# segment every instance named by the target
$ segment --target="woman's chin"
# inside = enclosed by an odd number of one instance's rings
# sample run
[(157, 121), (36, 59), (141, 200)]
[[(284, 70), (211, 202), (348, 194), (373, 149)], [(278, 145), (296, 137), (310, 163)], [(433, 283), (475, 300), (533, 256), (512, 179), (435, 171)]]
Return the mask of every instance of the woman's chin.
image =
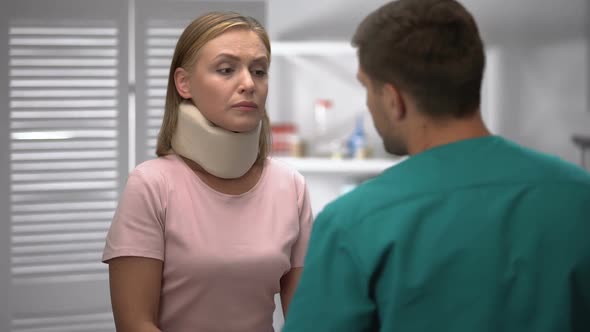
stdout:
[(243, 119), (234, 119), (234, 121), (223, 121), (218, 123), (210, 121), (213, 126), (221, 128), (231, 132), (242, 133), (249, 132), (257, 128), (261, 120), (252, 118), (251, 119), (247, 119), (241, 118)]
[(232, 124), (225, 129), (227, 129), (234, 132), (241, 133), (249, 132), (256, 129), (258, 127), (260, 120), (256, 121), (246, 121), (239, 123)]

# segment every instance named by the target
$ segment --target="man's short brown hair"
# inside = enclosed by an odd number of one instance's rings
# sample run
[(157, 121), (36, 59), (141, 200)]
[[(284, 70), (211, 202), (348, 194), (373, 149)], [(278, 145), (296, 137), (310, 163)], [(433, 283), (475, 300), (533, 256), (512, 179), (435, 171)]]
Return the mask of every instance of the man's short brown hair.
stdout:
[(480, 102), (480, 92), (485, 62), (483, 46), (476, 23), (472, 16), (461, 4), (453, 0), (399, 0), (388, 3), (367, 16), (359, 26), (352, 40), (353, 46), (357, 47), (361, 69), (374, 81), (381, 84), (390, 83), (411, 95), (415, 100), (420, 111), (435, 117), (453, 116), (458, 117), (470, 114), (478, 110)]

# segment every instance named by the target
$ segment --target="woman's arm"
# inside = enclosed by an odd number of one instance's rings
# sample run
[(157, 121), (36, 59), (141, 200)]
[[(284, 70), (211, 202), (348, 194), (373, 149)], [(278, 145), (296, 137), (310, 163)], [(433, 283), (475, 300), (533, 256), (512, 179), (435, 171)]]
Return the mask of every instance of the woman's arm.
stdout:
[(280, 281), (281, 287), (280, 296), (283, 313), (286, 318), (289, 305), (296, 290), (303, 268), (301, 267), (293, 268), (282, 277)]
[(159, 260), (141, 257), (118, 257), (108, 261), (109, 267), (110, 290), (113, 313), (117, 332), (159, 332), (158, 324), (159, 306), (163, 263)]

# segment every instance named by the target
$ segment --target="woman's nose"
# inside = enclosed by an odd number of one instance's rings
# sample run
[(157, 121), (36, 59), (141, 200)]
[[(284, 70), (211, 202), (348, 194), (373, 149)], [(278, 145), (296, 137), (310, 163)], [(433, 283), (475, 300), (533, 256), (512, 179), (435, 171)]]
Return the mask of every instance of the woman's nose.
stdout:
[(253, 79), (252, 74), (249, 70), (244, 70), (240, 78), (240, 92), (243, 93), (253, 93), (255, 88), (255, 83)]

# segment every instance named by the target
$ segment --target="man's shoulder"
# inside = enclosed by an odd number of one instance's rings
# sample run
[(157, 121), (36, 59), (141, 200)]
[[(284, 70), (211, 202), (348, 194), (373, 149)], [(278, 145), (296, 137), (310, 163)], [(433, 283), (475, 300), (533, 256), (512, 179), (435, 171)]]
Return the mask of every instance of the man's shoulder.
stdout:
[[(516, 174), (524, 179), (535, 179), (540, 183), (567, 184), (575, 186), (579, 185), (584, 186), (590, 185), (590, 173), (579, 166), (557, 156), (512, 143), (511, 152), (506, 154), (506, 159), (513, 162), (512, 168)], [(511, 165), (506, 165), (507, 168)]]
[(389, 205), (398, 198), (404, 195), (404, 191), (399, 188), (394, 191), (392, 185), (395, 181), (390, 174), (382, 174), (374, 178), (368, 180), (334, 200), (325, 206), (321, 213), (324, 219), (332, 219), (335, 227), (341, 227), (348, 228), (354, 226), (358, 226), (362, 223), (371, 218), (372, 214), (385, 206)]

